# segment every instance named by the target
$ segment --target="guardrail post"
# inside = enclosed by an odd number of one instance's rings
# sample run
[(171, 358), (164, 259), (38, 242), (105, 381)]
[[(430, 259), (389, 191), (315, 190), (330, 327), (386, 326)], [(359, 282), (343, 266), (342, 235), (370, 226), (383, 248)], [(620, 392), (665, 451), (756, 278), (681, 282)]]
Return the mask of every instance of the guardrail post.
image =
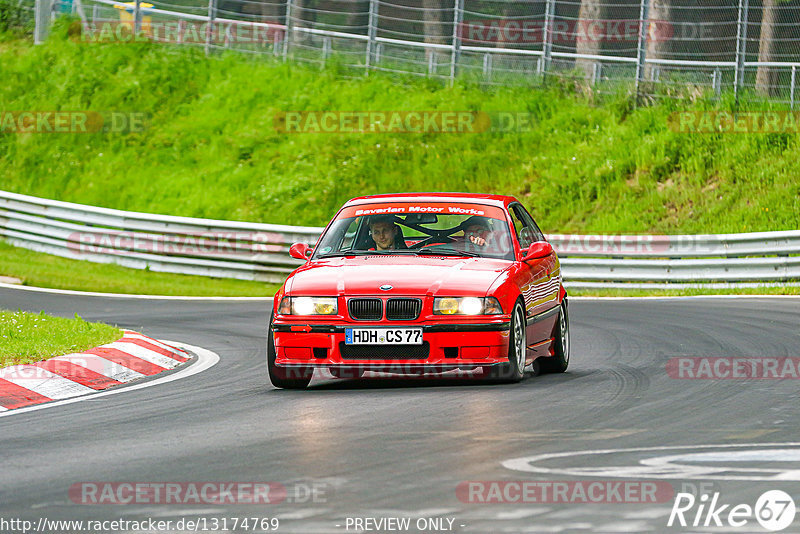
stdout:
[(592, 81), (592, 85), (595, 85), (600, 81), (602, 68), (602, 64), (598, 62), (594, 62), (593, 65)]
[(211, 46), (211, 42), (213, 37), (214, 31), (214, 21), (216, 13), (216, 0), (209, 0), (208, 9), (208, 19), (206, 31), (206, 37), (205, 52), (207, 56), (210, 54)]
[(637, 104), (640, 96), (640, 85), (644, 78), (644, 73), (646, 61), (646, 56), (647, 36), (649, 17), (649, 0), (640, 0), (639, 35), (638, 34), (637, 56), (636, 79), (635, 84), (636, 98)]
[(553, 33), (552, 28), (554, 16), (554, 8), (555, 0), (546, 0), (545, 8), (545, 12), (542, 38), (543, 36), (543, 63), (540, 70), (545, 75), (549, 70), (552, 57), (552, 41)]
[(375, 47), (375, 43), (377, 28), (378, 0), (370, 0), (369, 3), (368, 28), (368, 34), (365, 69), (365, 75), (368, 76), (370, 68), (371, 62)]
[(457, 65), (460, 57), (461, 49), (461, 26), (463, 19), (463, 0), (454, 0), (454, 23), (452, 41), (451, 68), (450, 71), (450, 83), (453, 84), (457, 73)]
[(796, 81), (796, 65), (793, 65), (791, 70), (790, 91), (790, 110), (794, 108), (795, 93)]
[(737, 39), (736, 62), (734, 86), (735, 101), (738, 108), (739, 90), (743, 84), (746, 49), (747, 33), (747, 25), (749, 5), (749, 0), (739, 0), (737, 30)]
[(375, 47), (375, 65), (377, 65), (380, 63), (382, 55), (383, 44), (381, 43), (377, 43)]
[(283, 61), (287, 61), (289, 50), (289, 44), (291, 40), (292, 36), (292, 29), (293, 25), (292, 21), (293, 11), (293, 6), (294, 0), (287, 0), (286, 6), (285, 25), (286, 28), (284, 37), (283, 50)]
[(721, 71), (718, 67), (713, 73), (712, 84), (713, 89), (715, 93), (716, 98), (720, 98), (721, 94), (721, 80), (722, 76)]
[(434, 53), (429, 53), (428, 56), (428, 74), (431, 75), (435, 73), (437, 65), (436, 60), (436, 54)]

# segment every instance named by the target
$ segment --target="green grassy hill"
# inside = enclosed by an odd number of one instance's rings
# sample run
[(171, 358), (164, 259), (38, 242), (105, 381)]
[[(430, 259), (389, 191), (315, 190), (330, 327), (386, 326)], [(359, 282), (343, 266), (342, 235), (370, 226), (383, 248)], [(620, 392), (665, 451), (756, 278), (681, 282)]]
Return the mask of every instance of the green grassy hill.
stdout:
[[(627, 94), (596, 101), (557, 84), (546, 90), (521, 87), (489, 90), (458, 82), (452, 89), (434, 81), (373, 75), (368, 78), (344, 78), (334, 65), (325, 70), (233, 55), (207, 59), (200, 50), (174, 49), (152, 44), (86, 44), (67, 39), (63, 23), (48, 43), (39, 47), (19, 40), (0, 43), (0, 110), (84, 110), (145, 112), (151, 115), (146, 131), (126, 134), (32, 134), (0, 133), (0, 189), (82, 203), (158, 213), (302, 225), (323, 225), (345, 199), (362, 194), (422, 190), (508, 193), (520, 196), (547, 232), (620, 233), (682, 233), (800, 229), (800, 163), (797, 134), (678, 134), (667, 127), (668, 114), (681, 109), (731, 109), (730, 101), (665, 102), (636, 110)], [(274, 114), (294, 110), (437, 110), (530, 112), (535, 126), (524, 133), (433, 134), (283, 134), (273, 128)]]

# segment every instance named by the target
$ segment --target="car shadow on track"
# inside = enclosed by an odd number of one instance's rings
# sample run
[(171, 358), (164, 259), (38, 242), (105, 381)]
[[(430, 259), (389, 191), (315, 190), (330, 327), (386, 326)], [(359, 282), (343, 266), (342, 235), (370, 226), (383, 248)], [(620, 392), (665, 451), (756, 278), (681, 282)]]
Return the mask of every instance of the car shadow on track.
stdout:
[(519, 383), (505, 384), (492, 382), (479, 376), (473, 377), (438, 375), (411, 376), (407, 375), (385, 376), (372, 376), (368, 374), (358, 379), (347, 378), (337, 379), (330, 378), (323, 381), (315, 381), (306, 389), (313, 391), (335, 391), (358, 390), (387, 389), (421, 389), (443, 387), (468, 387), (473, 388), (477, 386), (486, 388), (507, 387), (553, 387), (594, 374), (590, 371), (580, 371), (561, 374), (548, 374), (537, 376), (526, 373), (526, 379)]

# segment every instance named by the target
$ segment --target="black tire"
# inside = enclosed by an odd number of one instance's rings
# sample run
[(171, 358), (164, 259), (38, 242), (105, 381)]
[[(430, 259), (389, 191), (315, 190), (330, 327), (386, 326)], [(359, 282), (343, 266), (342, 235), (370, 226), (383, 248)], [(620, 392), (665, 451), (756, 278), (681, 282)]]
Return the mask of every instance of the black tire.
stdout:
[(267, 348), (267, 364), (270, 381), (276, 388), (287, 389), (303, 389), (307, 387), (311, 380), (313, 372), (313, 368), (308, 367), (288, 368), (275, 366), (276, 352), (272, 327), (272, 318), (269, 325)]
[(365, 369), (357, 367), (342, 368), (334, 367), (330, 367), (329, 370), (332, 376), (336, 378), (343, 379), (354, 379), (361, 378), (365, 371)]
[(527, 342), (525, 312), (521, 301), (517, 300), (512, 313), (509, 337), (508, 363), (499, 364), (486, 368), (489, 380), (501, 383), (514, 383), (519, 382), (523, 379), (524, 375), (525, 360), (527, 352)]
[(541, 358), (541, 368), (543, 372), (552, 373), (562, 373), (566, 371), (569, 365), (570, 347), (571, 344), (570, 339), (569, 325), (568, 306), (567, 300), (565, 298), (561, 305), (561, 309), (559, 315), (554, 331), (555, 344), (553, 356)]

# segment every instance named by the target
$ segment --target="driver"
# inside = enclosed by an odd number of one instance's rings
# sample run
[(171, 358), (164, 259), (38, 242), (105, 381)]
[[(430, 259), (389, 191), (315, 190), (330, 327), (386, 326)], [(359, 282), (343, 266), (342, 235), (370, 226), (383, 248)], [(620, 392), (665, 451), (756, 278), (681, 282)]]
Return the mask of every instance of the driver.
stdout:
[(397, 238), (399, 234), (399, 229), (394, 221), (394, 217), (390, 215), (388, 216), (371, 216), (369, 222), (370, 234), (375, 244), (375, 250), (392, 250), (397, 248)]

